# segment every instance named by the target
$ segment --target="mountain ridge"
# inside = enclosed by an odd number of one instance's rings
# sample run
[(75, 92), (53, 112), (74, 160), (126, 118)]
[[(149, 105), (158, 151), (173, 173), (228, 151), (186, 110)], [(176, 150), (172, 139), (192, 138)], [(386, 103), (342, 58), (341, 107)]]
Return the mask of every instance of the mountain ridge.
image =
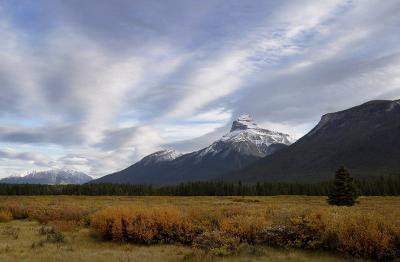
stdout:
[(219, 179), (230, 181), (256, 182), (260, 181), (273, 182), (316, 182), (330, 179), (335, 171), (339, 166), (344, 165), (357, 177), (363, 177), (392, 174), (400, 174), (400, 139), (398, 135), (400, 131), (400, 100), (373, 100), (348, 109), (323, 115), (317, 125), (308, 133), (290, 146), (274, 154), (260, 160), (239, 171), (222, 175)]
[(74, 170), (68, 169), (50, 169), (52, 170), (39, 171), (23, 172), (27, 174), (20, 176), (11, 176), (1, 179), (0, 178), (0, 183), (17, 184), (47, 184), (51, 185), (62, 184), (83, 184), (88, 182), (92, 180), (93, 178), (85, 174), (85, 173)]
[(249, 115), (242, 115), (233, 122), (230, 131), (221, 138), (215, 141), (210, 145), (197, 151), (181, 155), (174, 153), (176, 157), (167, 161), (157, 161), (150, 165), (145, 165), (146, 160), (151, 158), (155, 154), (163, 155), (169, 153), (162, 151), (157, 152), (145, 157), (128, 168), (92, 181), (92, 183), (135, 183), (158, 184), (169, 184), (183, 182), (214, 179), (218, 174), (244, 167), (250, 163), (265, 156), (276, 152), (292, 143), (295, 140), (287, 134), (268, 130), (259, 127)]

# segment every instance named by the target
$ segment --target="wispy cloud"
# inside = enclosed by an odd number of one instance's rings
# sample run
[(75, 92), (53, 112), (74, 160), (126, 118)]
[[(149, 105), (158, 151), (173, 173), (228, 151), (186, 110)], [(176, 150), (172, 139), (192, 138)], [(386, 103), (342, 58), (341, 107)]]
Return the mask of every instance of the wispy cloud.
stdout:
[[(227, 131), (232, 119), (242, 113), (249, 113), (265, 127), (291, 133), (298, 137), (307, 132), (323, 113), (342, 109), (372, 99), (380, 98), (393, 99), (400, 97), (400, 33), (399, 2), (394, 0), (383, 1), (315, 1), (311, 0), (299, 1), (144, 1), (57, 1), (43, 0), (39, 1), (0, 1), (0, 119), (0, 176), (26, 169), (61, 167), (73, 167), (97, 176), (126, 167), (144, 155), (167, 146), (186, 151), (200, 148)], [(52, 146), (57, 146), (57, 155), (52, 154)]]

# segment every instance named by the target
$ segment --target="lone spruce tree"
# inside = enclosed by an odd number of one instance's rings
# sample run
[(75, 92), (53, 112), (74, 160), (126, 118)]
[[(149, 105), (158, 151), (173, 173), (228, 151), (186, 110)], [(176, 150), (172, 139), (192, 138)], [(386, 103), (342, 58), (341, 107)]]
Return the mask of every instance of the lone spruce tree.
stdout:
[(332, 205), (345, 206), (350, 206), (354, 205), (358, 196), (356, 187), (355, 186), (354, 181), (347, 169), (344, 167), (340, 167), (336, 172), (333, 186), (329, 195), (328, 203)]

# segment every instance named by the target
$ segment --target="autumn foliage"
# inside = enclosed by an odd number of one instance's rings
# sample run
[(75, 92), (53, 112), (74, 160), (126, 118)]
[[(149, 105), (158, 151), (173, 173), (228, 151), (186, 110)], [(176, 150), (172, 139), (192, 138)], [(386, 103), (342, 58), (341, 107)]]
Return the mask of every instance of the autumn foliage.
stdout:
[[(91, 227), (104, 238), (121, 242), (144, 243), (174, 243), (191, 244), (196, 247), (208, 248), (215, 251), (216, 246), (228, 250), (240, 243), (265, 243), (275, 246), (339, 251), (355, 256), (379, 259), (397, 258), (400, 254), (399, 238), (399, 225), (387, 222), (383, 216), (366, 216), (351, 211), (337, 208), (321, 208), (317, 210), (304, 210), (300, 213), (294, 209), (288, 220), (284, 219), (280, 220), (272, 214), (268, 215), (262, 210), (248, 214), (243, 209), (241, 213), (231, 214), (229, 212), (212, 215), (198, 211), (195, 216), (193, 212), (186, 212), (175, 207), (153, 208), (134, 208), (112, 207), (93, 214), (90, 220)], [(199, 213), (204, 215), (199, 223)]]
[(177, 243), (194, 247), (216, 255), (226, 255), (234, 253), (243, 245), (260, 244), (277, 247), (335, 251), (357, 257), (386, 260), (400, 257), (400, 203), (398, 198), (376, 197), (362, 198), (359, 204), (353, 207), (339, 206), (329, 206), (322, 197), (290, 197), (286, 196), (272, 197), (148, 197), (66, 197), (36, 197), (4, 198), (0, 203), (0, 221), (8, 221), (8, 219), (24, 219), (35, 220), (58, 231), (70, 231), (77, 227), (87, 226), (100, 238), (110, 241), (142, 244)]
[(0, 210), (0, 222), (7, 222), (12, 220), (12, 216), (11, 212), (10, 212), (7, 210)]

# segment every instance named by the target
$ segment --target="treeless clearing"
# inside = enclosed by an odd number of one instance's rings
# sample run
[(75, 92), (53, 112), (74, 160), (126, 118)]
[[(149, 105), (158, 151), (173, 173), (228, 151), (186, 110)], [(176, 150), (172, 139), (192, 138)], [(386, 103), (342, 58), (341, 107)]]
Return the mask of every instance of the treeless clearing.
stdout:
[[(343, 258), (319, 250), (329, 250), (342, 253), (348, 256), (370, 258), (394, 258), (399, 256), (400, 226), (400, 197), (360, 197), (359, 204), (353, 207), (335, 207), (327, 205), (325, 197), (293, 196), (253, 197), (127, 197), (21, 196), (21, 197), (0, 197), (0, 210), (11, 213), (14, 219), (24, 220), (0, 223), (1, 234), (0, 260), (22, 261), (32, 258), (44, 261), (67, 259), (77, 261), (106, 261), (113, 259), (118, 261), (189, 260), (220, 259), (231, 260), (247, 258), (254, 260), (286, 261), (292, 259), (296, 261), (324, 260), (331, 261)], [(283, 247), (287, 249), (272, 249), (266, 246)], [(313, 250), (305, 252), (295, 248)], [(42, 228), (36, 221), (47, 227)]]

